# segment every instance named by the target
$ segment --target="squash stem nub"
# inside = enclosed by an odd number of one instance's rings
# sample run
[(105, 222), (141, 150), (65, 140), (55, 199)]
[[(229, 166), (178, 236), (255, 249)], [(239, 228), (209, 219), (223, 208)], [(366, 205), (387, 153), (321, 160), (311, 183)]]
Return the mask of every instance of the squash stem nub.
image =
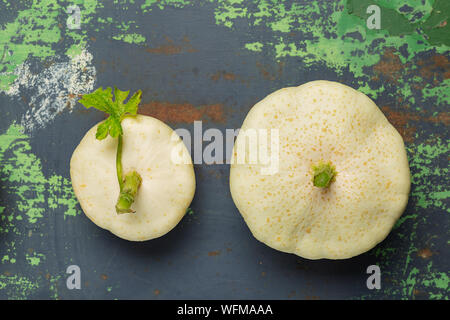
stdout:
[(331, 162), (323, 163), (325, 162), (320, 162), (317, 164), (312, 166), (313, 176), (313, 182), (314, 186), (321, 188), (327, 188), (335, 179), (336, 173), (337, 175), (335, 168), (332, 164)]

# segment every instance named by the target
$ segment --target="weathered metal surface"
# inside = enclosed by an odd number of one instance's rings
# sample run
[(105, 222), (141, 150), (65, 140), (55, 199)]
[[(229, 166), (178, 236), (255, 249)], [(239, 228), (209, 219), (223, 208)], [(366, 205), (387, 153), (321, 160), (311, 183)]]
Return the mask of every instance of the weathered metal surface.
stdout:
[[(0, 1), (0, 299), (39, 298), (63, 299), (118, 298), (262, 298), (285, 299), (368, 298), (449, 299), (449, 126), (450, 77), (447, 16), (449, 11), (444, 2), (436, 0), (378, 1), (190, 0), (30, 1)], [(203, 120), (203, 128), (238, 128), (252, 105), (276, 89), (318, 79), (341, 81), (368, 94), (381, 108), (405, 139), (412, 175), (412, 190), (407, 209), (387, 239), (366, 254), (344, 261), (310, 261), (272, 250), (254, 239), (233, 204), (228, 187), (228, 165), (196, 165), (197, 191), (189, 213), (173, 231), (159, 239), (142, 243), (126, 242), (97, 227), (84, 216), (73, 194), (69, 174), (69, 162), (72, 152), (86, 131), (103, 117), (99, 112), (84, 109), (76, 102), (80, 95), (100, 86), (117, 86), (122, 89), (143, 90), (142, 113), (156, 116), (174, 128), (187, 128), (192, 131), (194, 120)], [(82, 290), (68, 290), (66, 286), (66, 268), (73, 263), (82, 269)], [(379, 265), (382, 273), (382, 289), (368, 291), (366, 268), (373, 264)], [(372, 3), (381, 7), (381, 29), (368, 30), (365, 10)], [(69, 29), (67, 8), (76, 3), (81, 10), (80, 29)]]

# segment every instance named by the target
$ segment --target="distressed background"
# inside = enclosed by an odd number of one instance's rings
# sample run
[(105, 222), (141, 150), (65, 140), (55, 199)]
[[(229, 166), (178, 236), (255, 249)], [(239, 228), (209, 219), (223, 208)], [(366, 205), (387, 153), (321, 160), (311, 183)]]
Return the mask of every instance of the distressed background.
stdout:
[[(176, 298), (367, 299), (449, 299), (449, 153), (450, 47), (449, 0), (298, 1), (278, 0), (118, 0), (112, 1), (0, 0), (0, 299)], [(374, 100), (405, 139), (412, 175), (412, 192), (407, 209), (387, 239), (368, 253), (345, 261), (311, 261), (272, 250), (254, 239), (233, 204), (228, 187), (229, 168), (225, 165), (196, 165), (197, 191), (189, 213), (174, 230), (162, 238), (142, 243), (126, 242), (97, 227), (84, 216), (74, 196), (69, 175), (69, 157), (86, 131), (104, 117), (100, 112), (85, 109), (76, 102), (80, 96), (102, 85), (143, 91), (142, 113), (152, 115), (166, 122), (173, 128), (192, 128), (193, 120), (202, 120), (204, 128), (238, 128), (253, 104), (275, 90), (317, 79), (336, 80), (361, 90)], [(371, 291), (366, 288), (366, 267), (372, 264), (380, 265), (382, 273), (382, 289)], [(73, 263), (81, 267), (82, 290), (66, 289), (66, 268)], [(366, 9), (371, 3), (381, 6), (381, 30), (368, 30)], [(66, 9), (75, 3), (81, 10), (81, 30), (68, 30)]]

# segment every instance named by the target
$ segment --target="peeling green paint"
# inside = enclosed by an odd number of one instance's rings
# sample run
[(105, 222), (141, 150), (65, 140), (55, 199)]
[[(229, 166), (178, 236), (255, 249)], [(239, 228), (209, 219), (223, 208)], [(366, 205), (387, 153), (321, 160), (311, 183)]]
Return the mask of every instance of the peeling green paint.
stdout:
[[(386, 48), (398, 50), (405, 47), (408, 57), (398, 55), (403, 64), (419, 53), (432, 51), (440, 53), (447, 52), (448, 46), (437, 46), (437, 43), (428, 44), (426, 39), (413, 27), (408, 19), (413, 19), (399, 12), (403, 1), (340, 1), (308, 2), (299, 4), (288, 1), (280, 1), (258, 0), (252, 8), (246, 9), (244, 4), (240, 1), (221, 1), (215, 12), (216, 23), (231, 28), (236, 20), (246, 21), (253, 28), (265, 27), (268, 33), (272, 34), (272, 38), (260, 43), (255, 47), (254, 42), (248, 42), (243, 46), (249, 50), (260, 52), (263, 48), (266, 53), (273, 54), (276, 59), (282, 59), (288, 57), (298, 57), (308, 67), (323, 63), (340, 74), (349, 69), (358, 80), (359, 89), (375, 98), (379, 93), (384, 92), (385, 86), (374, 88), (370, 87), (366, 69), (372, 67), (379, 62)], [(369, 30), (366, 26), (366, 20), (369, 15), (365, 11), (369, 4), (379, 4), (385, 11), (383, 12), (385, 29), (377, 30)], [(410, 83), (400, 78), (395, 87), (409, 103), (416, 103)], [(433, 1), (425, 1), (425, 4), (414, 10), (414, 18), (421, 9), (422, 20), (413, 22), (418, 23), (430, 16), (432, 9)], [(427, 89), (430, 95), (437, 94), (445, 90), (446, 98), (441, 98), (441, 101), (448, 101), (448, 85), (443, 84), (441, 89), (434, 88)], [(291, 32), (301, 34), (303, 39), (292, 41), (287, 34)], [(404, 31), (399, 28), (399, 21), (404, 21)], [(421, 82), (422, 78), (415, 81)]]
[(66, 216), (75, 216), (77, 213), (77, 202), (72, 189), (71, 182), (67, 179), (60, 176), (54, 175), (47, 177), (43, 174), (41, 160), (36, 157), (32, 152), (28, 137), (20, 126), (11, 125), (5, 134), (0, 135), (0, 163), (2, 163), (0, 170), (1, 176), (0, 181), (7, 187), (6, 192), (17, 197), (16, 206), (16, 212), (7, 212), (1, 216), (1, 219), (9, 219), (10, 226), (15, 216), (20, 215), (25, 215), (28, 222), (32, 224), (36, 222), (45, 215), (47, 207), (52, 209), (65, 207), (64, 211)]
[(422, 91), (422, 95), (424, 99), (425, 100), (436, 99), (437, 104), (440, 105), (450, 105), (450, 79), (446, 79), (440, 83), (436, 86), (431, 85), (427, 84)]
[[(32, 230), (39, 227), (43, 217), (56, 212), (64, 213), (64, 217), (75, 216), (81, 212), (77, 208), (77, 203), (69, 180), (57, 175), (47, 177), (43, 174), (41, 160), (33, 154), (29, 142), (29, 137), (25, 134), (20, 126), (11, 125), (7, 131), (0, 135), (0, 181), (2, 188), (2, 192), (13, 200), (3, 204), (0, 215), (0, 231), (5, 237), (0, 250), (2, 257), (0, 261), (2, 265), (21, 263), (25, 262), (32, 267), (40, 266), (45, 259), (45, 255), (40, 253), (26, 251), (23, 247), (28, 238), (33, 234)], [(17, 281), (22, 285), (26, 285), (28, 281)], [(42, 238), (42, 234), (36, 233), (37, 239)]]
[(138, 44), (145, 43), (146, 40), (144, 36), (143, 36), (139, 34), (134, 33), (130, 34), (125, 34), (115, 35), (111, 37), (116, 40), (120, 40), (127, 43), (134, 44)]
[(22, 300), (26, 299), (38, 289), (38, 283), (26, 277), (15, 275), (0, 275), (0, 290), (6, 290), (8, 293), (8, 298), (16, 300)]
[(87, 41), (87, 31), (82, 28), (71, 30), (67, 28), (65, 24), (68, 17), (66, 10), (70, 5), (79, 5), (82, 14), (81, 23), (89, 23), (91, 16), (95, 11), (98, 6), (97, 1), (87, 1), (79, 0), (68, 2), (63, 5), (60, 1), (54, 0), (34, 0), (27, 4), (26, 9), (18, 11), (17, 15), (13, 21), (0, 26), (0, 90), (7, 90), (17, 77), (15, 73), (16, 68), (23, 63), (30, 57), (42, 59), (56, 55), (56, 47), (60, 41), (65, 41), (67, 44), (66, 54), (72, 56), (78, 55), (86, 45)]
[(41, 260), (44, 260), (45, 258), (46, 257), (42, 254), (37, 253), (33, 252), (34, 253), (27, 253), (26, 256), (26, 261), (30, 264), (28, 265), (35, 266), (39, 266), (41, 262)]
[(143, 4), (141, 6), (141, 10), (144, 12), (151, 12), (153, 8), (157, 8), (161, 10), (165, 10), (163, 9), (168, 6), (175, 8), (182, 8), (192, 3), (192, 0), (145, 0)]
[(252, 42), (254, 43), (249, 43), (245, 44), (245, 48), (251, 51), (257, 52), (261, 52), (263, 48), (264, 45), (262, 43), (258, 42)]
[[(407, 148), (410, 155), (410, 162), (412, 183), (413, 187), (410, 196), (416, 199), (416, 205), (421, 208), (427, 208), (431, 206), (437, 207), (449, 212), (448, 201), (443, 201), (450, 198), (450, 187), (449, 168), (436, 166), (435, 164), (439, 158), (447, 159), (450, 148), (450, 141), (443, 141), (439, 136), (431, 140), (427, 143), (421, 143), (416, 146)], [(440, 181), (437, 185), (436, 181)]]

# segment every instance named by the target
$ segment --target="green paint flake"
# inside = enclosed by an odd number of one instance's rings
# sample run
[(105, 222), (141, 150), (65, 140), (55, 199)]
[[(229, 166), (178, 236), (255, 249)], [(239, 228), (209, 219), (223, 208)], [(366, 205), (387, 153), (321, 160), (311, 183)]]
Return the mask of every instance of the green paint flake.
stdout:
[[(443, 159), (441, 163), (445, 163), (450, 149), (450, 139), (444, 142), (439, 136), (431, 140), (427, 143), (422, 143), (416, 146), (408, 147), (408, 152), (410, 156), (410, 161), (412, 185), (411, 197), (415, 198), (417, 206), (421, 208), (435, 207), (440, 208), (446, 212), (450, 212), (448, 205), (448, 201), (443, 201), (450, 198), (450, 189), (449, 191), (450, 182), (448, 166), (442, 167), (437, 166), (438, 160)], [(437, 185), (436, 181), (440, 181)]]
[(77, 210), (78, 201), (77, 201), (70, 181), (63, 177), (54, 175), (48, 178), (49, 192), (48, 199), (48, 204), (49, 208), (54, 209), (62, 207), (65, 208), (64, 214), (64, 218), (71, 216), (76, 216), (79, 212), (78, 208)]
[[(406, 63), (420, 53), (429, 52), (446, 54), (448, 47), (438, 45), (434, 42), (428, 43), (427, 38), (416, 27), (430, 20), (443, 4), (439, 1), (424, 1), (412, 0), (411, 5), (412, 12), (405, 12), (404, 1), (396, 0), (391, 1), (385, 0), (349, 0), (296, 3), (289, 1), (256, 0), (251, 8), (241, 1), (224, 0), (219, 2), (214, 12), (216, 23), (232, 29), (237, 20), (250, 26), (250, 30), (264, 28), (268, 37), (265, 41), (256, 43), (251, 38), (254, 33), (248, 32), (249, 41), (244, 46), (247, 50), (271, 54), (278, 60), (297, 56), (307, 68), (316, 65), (324, 64), (341, 75), (348, 70), (354, 75), (361, 91), (375, 98), (392, 84), (375, 88), (370, 87), (367, 69), (379, 63), (387, 48), (398, 51), (402, 48), (408, 56), (398, 55), (401, 62)], [(408, 73), (404, 71), (403, 75), (407, 81), (401, 79), (394, 85), (396, 94), (395, 98), (401, 98), (408, 103), (414, 104), (416, 91), (411, 85), (420, 85), (424, 80), (418, 77), (410, 81)], [(366, 14), (367, 5), (378, 4), (382, 10), (382, 30), (369, 30), (365, 23), (370, 14)], [(435, 95), (442, 102), (448, 101), (448, 85), (442, 84), (437, 88), (433, 86), (424, 90), (425, 96)], [(302, 35), (294, 41), (289, 35), (290, 33)]]
[[(33, 154), (29, 142), (29, 137), (23, 133), (23, 128), (12, 124), (7, 131), (0, 135), (0, 182), (3, 194), (8, 195), (10, 199), (1, 210), (0, 219), (0, 230), (1, 234), (19, 236), (19, 245), (23, 244), (25, 231), (31, 231), (30, 226), (35, 225), (45, 216), (49, 214), (50, 210), (64, 214), (64, 218), (78, 215), (77, 202), (70, 183), (68, 179), (55, 175), (47, 177), (43, 174), (41, 160)], [(0, 249), (0, 253), (3, 254), (2, 264), (8, 263), (14, 264), (18, 258), (26, 260), (30, 265), (36, 265), (40, 263), (43, 257), (42, 255), (29, 255), (25, 256), (17, 249), (17, 245), (12, 236), (8, 236)], [(25, 224), (29, 226), (24, 229)]]
[(173, 8), (183, 8), (188, 5), (192, 4), (193, 0), (145, 0), (141, 7), (142, 12), (149, 12), (156, 8), (161, 9), (159, 10), (164, 10), (164, 8), (169, 6)]
[(60, 15), (67, 15), (66, 8), (70, 5), (79, 5), (82, 14), (81, 19), (82, 24), (89, 23), (91, 16), (98, 7), (98, 1), (86, 1), (80, 0), (72, 1), (68, 4), (63, 6), (60, 1), (54, 0), (36, 0), (27, 2), (27, 9), (19, 11), (13, 21), (0, 26), (0, 90), (7, 90), (17, 77), (15, 73), (16, 69), (30, 57), (37, 58), (43, 60), (56, 54), (56, 47), (62, 40), (66, 44), (68, 49), (65, 54), (72, 56), (78, 55), (86, 45), (87, 41), (87, 31), (82, 28), (78, 30), (69, 30), (66, 26), (61, 24)]
[(0, 290), (5, 290), (5, 292), (8, 292), (8, 298), (15, 300), (25, 300), (39, 288), (39, 284), (34, 281), (29, 279), (30, 278), (14, 275), (0, 275)]
[(45, 0), (43, 1), (33, 1), (29, 9), (25, 10), (19, 12), (15, 21), (2, 26), (0, 32), (0, 40), (1, 58), (0, 69), (4, 71), (0, 75), (0, 89), (6, 90), (15, 78), (14, 71), (16, 67), (24, 62), (30, 55), (39, 58), (43, 58), (55, 54), (55, 52), (52, 48), (52, 44), (58, 42), (61, 35), (56, 18), (58, 14), (54, 6), (58, 6), (56, 1), (51, 1)]
[(221, 24), (229, 28), (233, 27), (234, 21), (238, 18), (243, 18), (247, 16), (247, 3), (243, 0), (226, 0), (218, 3), (218, 7), (215, 11), (215, 15), (216, 23)]
[(41, 160), (36, 157), (32, 152), (28, 137), (20, 126), (11, 125), (5, 134), (0, 135), (0, 165), (1, 181), (8, 194), (15, 195), (16, 199), (14, 212), (8, 212), (8, 208), (4, 209), (5, 213), (1, 217), (2, 220), (9, 219), (9, 223), (13, 223), (12, 217), (23, 214), (26, 216), (29, 223), (35, 223), (46, 214), (46, 208), (55, 209), (63, 208), (65, 216), (74, 216), (78, 214), (77, 207), (77, 202), (70, 181), (63, 177), (55, 175), (47, 177), (42, 173), (42, 167)]
[(261, 52), (263, 48), (264, 45), (262, 43), (258, 42), (252, 42), (254, 43), (249, 43), (245, 44), (245, 48), (248, 50), (256, 52)]
[(384, 92), (385, 88), (384, 85), (382, 85), (378, 88), (374, 89), (375, 88), (370, 87), (368, 83), (363, 81), (358, 81), (359, 88), (357, 89), (360, 91), (369, 96), (373, 99), (377, 99), (380, 94)]
[(127, 43), (134, 44), (140, 44), (145, 43), (146, 39), (145, 37), (139, 34), (133, 33), (131, 34), (124, 34), (116, 35), (112, 37), (113, 39), (122, 41)]
[(450, 281), (449, 277), (446, 273), (442, 272), (441, 272), (434, 274), (433, 277), (427, 277), (427, 278), (423, 280), (423, 284), (427, 287), (434, 287), (442, 290), (441, 292), (437, 293), (432, 293), (430, 296), (431, 299), (436, 299), (441, 300), (445, 299), (448, 300), (449, 298), (448, 294), (449, 294)]
[(449, 286), (450, 282), (449, 278), (447, 274), (443, 272), (430, 272), (432, 265), (431, 261), (427, 267), (427, 272), (422, 271), (415, 267), (412, 268), (403, 284), (402, 293), (406, 296), (412, 297), (415, 289), (419, 291), (425, 288), (431, 288), (435, 289), (429, 294), (429, 299), (448, 300), (450, 291)]
[[(42, 171), (41, 160), (32, 151), (29, 141), (29, 137), (23, 131), (23, 127), (12, 124), (5, 133), (0, 134), (0, 184), (4, 195), (8, 196), (10, 200), (0, 208), (0, 232), (6, 237), (0, 248), (1, 257), (0, 261), (1, 265), (12, 265), (19, 261), (32, 268), (39, 267), (41, 271), (46, 269), (44, 263), (46, 259), (44, 254), (35, 252), (31, 249), (24, 249), (27, 242), (34, 233), (38, 239), (44, 237), (42, 233), (31, 231), (40, 228), (44, 216), (56, 213), (64, 214), (64, 218), (81, 214), (77, 207), (77, 202), (69, 180), (57, 175), (46, 176)], [(56, 299), (58, 295), (57, 283), (60, 276), (49, 278), (48, 283), (38, 275), (34, 278), (5, 275), (0, 275), (0, 289), (4, 288), (8, 299), (26, 299), (42, 286), (47, 286), (52, 297)]]
[(31, 254), (27, 253), (26, 256), (26, 261), (27, 261), (29, 265), (34, 266), (40, 266), (38, 265), (42, 262), (40, 261), (46, 258), (45, 257), (43, 254), (39, 254), (34, 252)]
[(438, 105), (443, 105), (447, 106), (450, 105), (450, 79), (445, 79), (445, 80), (439, 83), (439, 85), (435, 86), (428, 84), (422, 89), (422, 95), (424, 99), (425, 100), (432, 99), (436, 99), (437, 106)]

